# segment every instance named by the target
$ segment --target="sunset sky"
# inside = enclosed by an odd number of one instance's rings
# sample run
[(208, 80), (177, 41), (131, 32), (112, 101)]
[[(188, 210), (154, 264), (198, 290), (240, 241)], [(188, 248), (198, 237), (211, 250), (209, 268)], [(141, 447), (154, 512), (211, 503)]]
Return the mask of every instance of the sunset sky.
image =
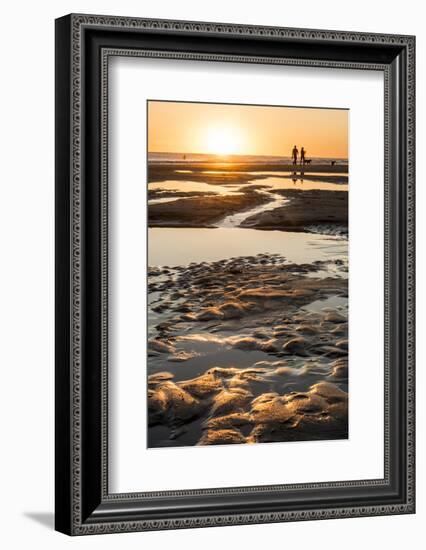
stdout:
[(235, 105), (225, 104), (187, 103), (156, 101), (148, 101), (148, 152), (193, 153), (201, 153), (225, 155), (273, 155), (290, 156), (294, 145), (305, 148), (307, 157), (348, 158), (348, 110), (330, 109)]

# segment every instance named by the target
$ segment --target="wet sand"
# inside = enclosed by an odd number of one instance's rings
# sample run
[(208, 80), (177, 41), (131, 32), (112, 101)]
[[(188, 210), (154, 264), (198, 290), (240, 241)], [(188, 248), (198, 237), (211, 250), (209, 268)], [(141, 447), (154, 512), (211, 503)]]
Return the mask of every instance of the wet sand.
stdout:
[(150, 227), (205, 227), (212, 226), (221, 219), (230, 214), (250, 209), (261, 204), (265, 204), (273, 200), (265, 195), (249, 189), (239, 194), (216, 196), (205, 195), (194, 197), (190, 197), (169, 202), (153, 204), (149, 206), (148, 221)]
[(276, 190), (275, 193), (280, 194), (289, 201), (284, 206), (265, 211), (247, 218), (241, 223), (241, 227), (251, 227), (261, 229), (270, 229), (293, 230), (300, 229), (309, 230), (309, 226), (329, 226), (336, 225), (347, 231), (348, 219), (348, 192), (313, 190), (305, 191), (288, 189), (290, 190)]
[[(150, 250), (151, 265), (148, 274), (148, 447), (162, 447), (336, 439), (348, 438), (348, 278), (347, 247), (348, 185), (347, 166), (314, 165), (305, 167), (303, 179), (313, 183), (304, 187), (299, 168), (295, 177), (292, 165), (204, 163), (153, 163), (149, 165), (149, 224), (151, 232), (175, 231), (153, 241), (174, 248), (169, 253)], [(182, 250), (182, 246), (190, 247), (193, 254), (174, 254), (174, 249)], [(311, 236), (313, 243), (308, 242), (311, 232), (335, 237)], [(257, 253), (244, 256), (248, 247)], [(180, 265), (163, 265), (172, 259)], [(288, 187), (296, 180), (298, 187)]]
[[(329, 232), (333, 232), (333, 227), (338, 229), (339, 234), (347, 233), (348, 221), (348, 193), (340, 191), (306, 190), (290, 189), (269, 191), (267, 188), (261, 189), (243, 187), (235, 194), (218, 196), (200, 193), (195, 196), (191, 192), (184, 198), (171, 192), (165, 195), (172, 200), (150, 204), (148, 222), (150, 227), (211, 227), (226, 224), (227, 218), (237, 213), (248, 214), (234, 218), (239, 227), (262, 229), (274, 229), (295, 231), (300, 230), (306, 231), (315, 230), (322, 226), (327, 227)], [(158, 193), (154, 197), (163, 197), (164, 193)], [(257, 213), (250, 215), (251, 210)]]
[(151, 266), (180, 265), (189, 265), (190, 263), (213, 262), (240, 256), (255, 256), (260, 252), (264, 253), (285, 255), (286, 263), (310, 263), (330, 259), (347, 261), (347, 240), (344, 236), (336, 235), (325, 235), (319, 232), (287, 231), (272, 230), (260, 231), (256, 229), (235, 227), (199, 228), (178, 228), (157, 227), (148, 229), (149, 261)]
[(285, 264), (285, 259), (277, 255), (262, 254), (254, 257), (243, 257), (215, 262), (151, 269), (149, 275), (150, 306), (154, 314), (150, 320), (148, 396), (149, 408), (149, 447), (168, 446), (222, 444), (345, 438), (347, 434), (347, 305), (347, 281), (341, 277), (321, 276), (331, 262), (316, 262), (312, 264)]
[(340, 178), (344, 174), (348, 174), (348, 165), (314, 164), (297, 165), (296, 167), (292, 164), (239, 163), (209, 162), (155, 162), (148, 165), (148, 182), (162, 181), (170, 178), (172, 174), (173, 179), (188, 179), (188, 174), (193, 179), (205, 181), (207, 176), (212, 183), (234, 182), (241, 183), (253, 179), (253, 173), (257, 172), (260, 177), (265, 171), (272, 172), (295, 172), (299, 175), (302, 171), (306, 176), (311, 173), (317, 173), (340, 174)]
[[(241, 216), (236, 217), (239, 226), (261, 229), (298, 230), (317, 231), (320, 226), (337, 226), (339, 234), (347, 232), (348, 206), (347, 177), (347, 166), (313, 165), (306, 166), (302, 177), (299, 166), (296, 175), (291, 172), (286, 172), (285, 168), (292, 169), (292, 165), (258, 165), (247, 164), (229, 165), (209, 163), (157, 163), (149, 165), (149, 178), (148, 197), (150, 201), (148, 222), (150, 227), (214, 227), (227, 218), (232, 220), (232, 214), (249, 212), (248, 216), (240, 222)], [(279, 181), (291, 182), (292, 181), (316, 181), (318, 186), (343, 187), (337, 191), (317, 189), (301, 189), (299, 184), (297, 189), (280, 188)], [(164, 182), (170, 187), (158, 188), (159, 182)], [(256, 173), (256, 168), (264, 169)], [(197, 183), (202, 190), (197, 190)], [(267, 208), (261, 207), (270, 204)]]

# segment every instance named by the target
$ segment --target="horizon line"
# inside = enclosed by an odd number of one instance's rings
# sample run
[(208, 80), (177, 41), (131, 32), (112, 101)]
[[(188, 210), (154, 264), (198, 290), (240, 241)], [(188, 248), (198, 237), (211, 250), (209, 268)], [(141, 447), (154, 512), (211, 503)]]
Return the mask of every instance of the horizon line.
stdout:
[[(247, 156), (257, 157), (261, 156), (266, 157), (291, 158), (291, 155), (280, 154), (250, 153), (235, 153), (224, 155), (213, 153), (200, 152), (192, 151), (191, 152), (185, 151), (147, 151), (148, 155), (153, 154), (188, 155), (203, 155), (213, 157), (230, 157)], [(349, 157), (325, 156), (314, 155), (310, 155), (311, 158), (322, 158), (327, 159), (332, 158), (338, 160), (349, 160)]]

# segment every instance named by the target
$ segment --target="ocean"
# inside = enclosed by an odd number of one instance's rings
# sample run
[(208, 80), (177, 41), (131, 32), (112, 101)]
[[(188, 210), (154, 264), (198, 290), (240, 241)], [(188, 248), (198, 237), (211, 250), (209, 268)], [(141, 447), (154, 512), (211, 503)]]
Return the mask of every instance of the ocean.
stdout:
[[(207, 154), (155, 152), (156, 153), (148, 153), (148, 162), (152, 163), (195, 162), (217, 162), (238, 163), (269, 164), (288, 164), (292, 162), (292, 158), (288, 156), (249, 155), (231, 155), (223, 156)], [(332, 160), (338, 165), (342, 165), (346, 166), (348, 163), (348, 159), (311, 157), (308, 154), (307, 158), (311, 160), (312, 164), (330, 164)]]

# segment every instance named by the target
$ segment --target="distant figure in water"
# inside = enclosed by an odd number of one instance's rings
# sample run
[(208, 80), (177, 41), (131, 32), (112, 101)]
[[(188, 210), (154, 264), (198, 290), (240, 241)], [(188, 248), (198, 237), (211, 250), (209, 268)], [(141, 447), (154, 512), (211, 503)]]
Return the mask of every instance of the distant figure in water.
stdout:
[(297, 165), (298, 154), (299, 152), (295, 144), (294, 147), (292, 151), (293, 165)]
[(184, 153), (183, 158), (183, 160), (186, 160), (186, 156)]
[(302, 146), (301, 150), (300, 159), (300, 164), (303, 165), (305, 164), (305, 156), (306, 152), (303, 146)]
[(334, 159), (332, 162), (331, 160), (331, 166), (335, 166), (336, 162)]

